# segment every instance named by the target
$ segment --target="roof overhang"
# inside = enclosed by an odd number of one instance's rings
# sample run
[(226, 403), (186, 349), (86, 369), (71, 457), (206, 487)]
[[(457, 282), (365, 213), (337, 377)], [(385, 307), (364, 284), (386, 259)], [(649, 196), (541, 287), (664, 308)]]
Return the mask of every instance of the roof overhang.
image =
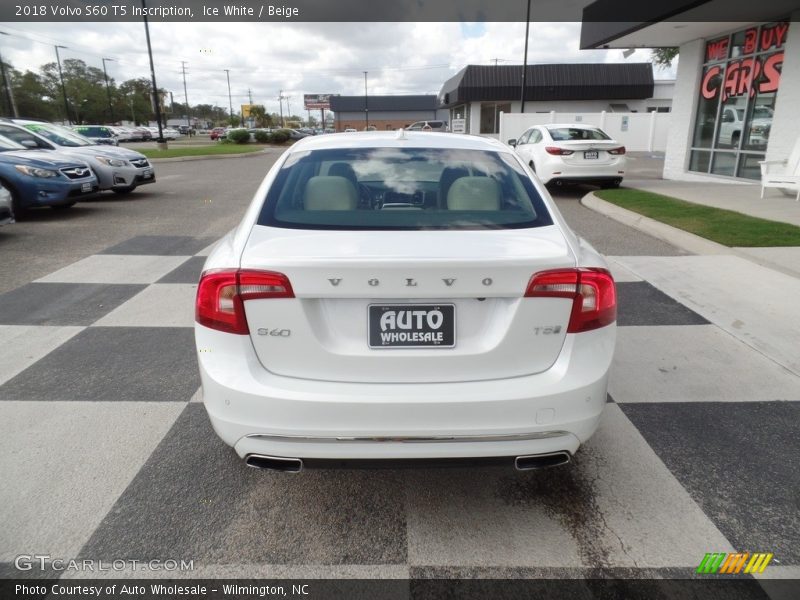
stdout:
[[(794, 12), (800, 10), (800, 0), (772, 0), (760, 3), (729, 0), (664, 0), (660, 2), (642, 3), (638, 0), (597, 0), (584, 9), (580, 45), (582, 49), (676, 47), (693, 40), (711, 38), (751, 24), (788, 18)], [(631, 13), (636, 15), (637, 21), (613, 22), (608, 21), (608, 13), (625, 14), (620, 4), (631, 4)]]

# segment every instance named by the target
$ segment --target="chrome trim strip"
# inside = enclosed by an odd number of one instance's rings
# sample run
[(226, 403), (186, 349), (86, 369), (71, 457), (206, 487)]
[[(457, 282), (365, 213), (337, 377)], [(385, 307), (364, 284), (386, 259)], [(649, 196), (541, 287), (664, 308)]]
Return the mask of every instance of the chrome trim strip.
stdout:
[(249, 434), (244, 437), (249, 438), (281, 442), (335, 443), (449, 443), (472, 442), (497, 442), (526, 441), (553, 438), (572, 435), (565, 431), (546, 431), (511, 434), (448, 435), (430, 436), (314, 436), (269, 434), (265, 433)]

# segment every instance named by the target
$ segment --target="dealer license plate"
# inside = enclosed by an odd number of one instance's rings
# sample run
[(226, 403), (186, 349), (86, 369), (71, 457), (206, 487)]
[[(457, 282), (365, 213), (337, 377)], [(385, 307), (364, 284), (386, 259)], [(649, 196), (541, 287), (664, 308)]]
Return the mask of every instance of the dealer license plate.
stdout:
[(585, 151), (584, 154), (584, 159), (598, 159), (599, 155), (598, 151)]
[(370, 348), (451, 348), (455, 346), (455, 306), (451, 304), (416, 304), (386, 305), (380, 304), (368, 306), (368, 342)]
[(153, 172), (151, 169), (147, 169), (143, 171), (142, 176), (143, 178), (147, 179), (152, 177), (153, 176)]
[(83, 183), (81, 186), (81, 192), (91, 192), (92, 190), (92, 184), (88, 182), (87, 183)]

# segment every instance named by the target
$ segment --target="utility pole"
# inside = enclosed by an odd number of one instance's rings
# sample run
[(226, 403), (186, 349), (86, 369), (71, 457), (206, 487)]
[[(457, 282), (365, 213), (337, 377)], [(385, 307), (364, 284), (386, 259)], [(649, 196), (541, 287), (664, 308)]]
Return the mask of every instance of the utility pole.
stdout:
[[(5, 67), (5, 63), (3, 61), (2, 56), (0, 56), (0, 71), (2, 71), (2, 78), (3, 78), (5, 94), (8, 105), (9, 114), (13, 114), (14, 118), (18, 118), (18, 113), (12, 90)], [(0, 31), (0, 35), (9, 35), (8, 33)]]
[(186, 81), (186, 61), (181, 61), (182, 69), (183, 83), (185, 98), (187, 117), (186, 115), (187, 121), (187, 127), (191, 128), (190, 115), (190, 111), (188, 97)]
[(108, 58), (102, 58), (103, 69), (104, 73), (105, 85), (106, 86), (108, 103), (110, 123), (115, 122), (114, 115), (111, 94), (107, 72), (106, 67), (106, 61), (114, 62), (114, 59)]
[(151, 94), (153, 101), (158, 129), (157, 145), (166, 149), (167, 143), (163, 136), (162, 121), (160, 101), (156, 79), (150, 38), (148, 21), (147, 17), (146, 0), (141, 0), (145, 30), (151, 76), (152, 90)]
[(530, 0), (527, 0), (526, 26), (525, 31), (524, 57), (522, 74), (521, 97), (521, 113), (525, 112), (526, 91), (527, 77), (528, 42), (529, 36), (530, 14), (530, 8), (531, 4)]
[(280, 89), (278, 98), (279, 102), (279, 107), (281, 123), (281, 127), (285, 129), (285, 123), (283, 115), (282, 104), (283, 99), (282, 90), (281, 91)]
[(364, 71), (364, 78), (365, 100), (365, 120), (366, 122), (365, 131), (369, 129), (368, 96), (368, 90), (367, 83), (368, 71)]
[(233, 123), (232, 119), (234, 115), (232, 106), (232, 102), (231, 89), (230, 84), (229, 69), (223, 69), (226, 73), (228, 90), (229, 102), (230, 117), (229, 122), (232, 127)]
[(71, 119), (69, 115), (69, 108), (63, 77), (59, 52), (59, 49), (67, 49), (67, 47), (62, 45), (54, 45), (57, 59), (58, 68), (60, 83), (65, 109), (65, 116), (69, 125), (73, 125)]
[[(248, 88), (248, 95), (250, 107), (251, 107), (250, 110), (252, 110), (253, 101), (252, 96), (251, 88)], [(255, 124), (253, 116), (252, 118), (252, 113), (251, 113), (249, 126), (254, 126)]]

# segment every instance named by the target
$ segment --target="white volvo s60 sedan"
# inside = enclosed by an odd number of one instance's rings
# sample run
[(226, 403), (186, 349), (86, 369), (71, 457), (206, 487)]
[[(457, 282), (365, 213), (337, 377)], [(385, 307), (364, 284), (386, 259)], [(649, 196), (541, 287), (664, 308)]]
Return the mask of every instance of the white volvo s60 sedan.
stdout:
[(400, 131), (307, 137), (286, 151), (264, 178), (239, 226), (217, 244), (205, 263), (196, 298), (196, 341), (206, 409), (216, 433), (253, 467), (289, 471), (328, 466), (505, 462), (522, 470), (564, 464), (595, 431), (607, 398), (607, 378), (615, 344), (616, 288), (603, 257), (569, 229), (547, 192), (512, 150), (497, 141), (465, 135)]

